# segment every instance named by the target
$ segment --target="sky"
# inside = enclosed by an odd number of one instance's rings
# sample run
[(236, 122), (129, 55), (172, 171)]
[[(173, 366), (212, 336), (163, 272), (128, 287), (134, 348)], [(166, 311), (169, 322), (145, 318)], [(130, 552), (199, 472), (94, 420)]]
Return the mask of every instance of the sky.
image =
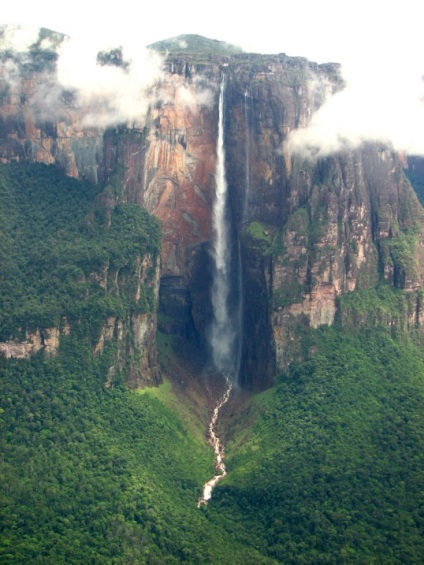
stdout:
[(318, 155), (339, 149), (342, 143), (358, 144), (361, 140), (379, 138), (391, 140), (398, 148), (424, 155), (424, 140), (420, 140), (424, 127), (423, 99), (424, 53), (422, 46), (422, 22), (424, 18), (424, 6), (420, 0), (405, 0), (396, 3), (385, 0), (289, 0), (263, 0), (253, 3), (216, 0), (208, 4), (193, 0), (154, 0), (137, 4), (132, 0), (120, 0), (113, 3), (102, 0), (75, 0), (67, 4), (52, 0), (23, 0), (1, 6), (0, 23), (28, 24), (46, 27), (65, 33), (78, 40), (88, 40), (99, 49), (127, 44), (132, 53), (153, 42), (186, 33), (194, 33), (236, 44), (248, 51), (263, 53), (285, 53), (291, 56), (303, 56), (318, 63), (340, 62), (348, 85), (343, 93), (332, 98), (313, 119), (307, 132), (302, 132), (294, 139), (293, 147), (318, 146)]
[(402, 52), (419, 47), (423, 11), (418, 0), (403, 0), (401, 4), (379, 0), (320, 0), (263, 0), (253, 3), (216, 0), (208, 4), (193, 0), (153, 0), (137, 4), (132, 0), (120, 0), (113, 3), (102, 0), (75, 0), (67, 4), (53, 0), (21, 0), (17, 2), (6, 2), (2, 7), (0, 18), (3, 23), (35, 24), (68, 34), (73, 37), (93, 35), (100, 41), (113, 41), (124, 42), (130, 38), (143, 45), (185, 33), (193, 33), (239, 45), (250, 51), (269, 53), (285, 53), (292, 56), (303, 56), (318, 62), (342, 62), (364, 56), (364, 52), (380, 56)]

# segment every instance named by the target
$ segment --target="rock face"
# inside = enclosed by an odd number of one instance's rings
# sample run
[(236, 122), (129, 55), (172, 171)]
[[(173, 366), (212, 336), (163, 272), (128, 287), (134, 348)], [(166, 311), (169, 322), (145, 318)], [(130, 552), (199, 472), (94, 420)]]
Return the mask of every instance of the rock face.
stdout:
[(0, 68), (0, 80), (8, 86), (0, 94), (0, 137), (2, 141), (0, 148), (0, 162), (6, 162), (25, 160), (47, 164), (56, 164), (62, 168), (67, 175), (77, 178), (84, 177), (96, 183), (104, 178), (103, 169), (103, 131), (92, 128), (83, 128), (77, 109), (64, 105), (58, 118), (52, 121), (37, 110), (34, 97), (38, 95), (40, 84), (44, 88), (52, 83), (51, 71), (35, 71), (31, 69), (23, 69), (19, 79), (9, 82)]
[(152, 213), (162, 220), (163, 230), (161, 277), (161, 304), (164, 313), (171, 316), (178, 324), (178, 333), (189, 336), (195, 333), (202, 334), (210, 312), (205, 306), (208, 302), (208, 288), (210, 277), (205, 277), (202, 272), (209, 269), (208, 243), (212, 236), (211, 213), (214, 195), (215, 150), (217, 130), (217, 117), (213, 90), (206, 89), (206, 78), (192, 80), (176, 73), (170, 73), (165, 87), (161, 87), (161, 96), (164, 101), (156, 106), (149, 115), (147, 126), (149, 131), (144, 166), (144, 179), (139, 191), (143, 194), (143, 205)]
[[(278, 236), (285, 252), (274, 259), (274, 302), (273, 325), (278, 349), (277, 360), (279, 366), (284, 367), (291, 361), (289, 342), (294, 339), (293, 330), (296, 320), (314, 327), (324, 324), (332, 324), (337, 314), (338, 297), (350, 291), (371, 288), (378, 282), (383, 280), (406, 291), (417, 293), (423, 281), (422, 215), (417, 199), (404, 175), (397, 156), (384, 147), (372, 145), (350, 153), (327, 159), (309, 171), (305, 171), (309, 196), (305, 204), (296, 209)], [(398, 246), (404, 246), (414, 258), (409, 261)], [(292, 193), (296, 194), (298, 178), (293, 177)], [(416, 229), (416, 236), (410, 235)]]
[[(322, 103), (325, 92), (342, 88), (337, 65), (318, 65), (299, 58), (242, 54), (197, 57), (188, 53), (169, 55), (163, 81), (153, 86), (153, 100), (146, 123), (126, 125), (107, 130), (83, 129), (75, 109), (66, 106), (60, 120), (39, 122), (31, 114), (31, 90), (44, 76), (38, 71), (31, 72), (0, 98), (0, 160), (7, 161), (25, 159), (59, 164), (68, 175), (119, 184), (119, 201), (138, 203), (163, 221), (163, 239), (160, 280), (161, 329), (205, 343), (206, 330), (211, 318), (210, 291), (211, 277), (210, 242), (213, 235), (211, 216), (214, 193), (215, 152), (218, 116), (218, 91), (222, 76), (226, 75), (225, 104), (225, 140), (230, 198), (229, 206), (234, 237), (240, 246), (244, 301), (243, 345), (240, 381), (245, 388), (260, 389), (270, 385), (277, 371), (283, 370), (300, 355), (298, 328), (332, 324), (339, 314), (339, 298), (351, 291), (371, 288), (380, 280), (408, 292), (413, 298), (418, 326), (423, 318), (420, 293), (424, 275), (424, 258), (421, 209), (396, 154), (384, 145), (370, 144), (312, 162), (289, 152), (285, 143), (291, 130), (306, 126), (315, 109)], [(129, 321), (141, 350), (154, 340), (154, 324), (140, 318)], [(119, 335), (119, 321), (107, 320), (98, 348), (113, 335)], [(155, 355), (145, 354), (143, 363), (155, 374)]]
[[(97, 342), (93, 344), (93, 354), (98, 355), (104, 352), (105, 346), (113, 340), (115, 352), (108, 370), (106, 386), (113, 386), (120, 373), (125, 373), (127, 386), (134, 388), (149, 385), (157, 385), (162, 381), (157, 356), (156, 341), (157, 313), (144, 305), (146, 295), (150, 294), (152, 301), (157, 304), (159, 287), (159, 258), (147, 254), (143, 259), (136, 262), (132, 269), (128, 266), (118, 271), (110, 266), (103, 268), (101, 273), (91, 273), (93, 293), (98, 292), (100, 288), (112, 296), (126, 295), (128, 300), (132, 300), (134, 313), (109, 316), (104, 320)], [(54, 357), (57, 353), (63, 336), (69, 335), (77, 326), (84, 325), (85, 319), (74, 320), (72, 325), (63, 317), (59, 327), (43, 328), (24, 332), (23, 339), (10, 339), (0, 343), (0, 357), (22, 359), (28, 359), (33, 355), (41, 351), (48, 357)], [(83, 328), (80, 333), (85, 333)]]
[[(107, 316), (94, 350), (95, 354), (102, 353), (107, 343), (114, 340), (116, 344), (116, 354), (113, 365), (109, 366), (107, 386), (112, 386), (118, 372), (124, 370), (126, 374), (126, 383), (131, 388), (157, 385), (162, 382), (157, 356), (156, 342), (157, 320), (157, 312), (143, 312), (126, 316)], [(108, 288), (111, 294), (132, 294), (137, 304), (141, 302), (143, 289), (152, 289), (153, 301), (157, 302), (159, 289), (159, 276), (160, 272), (158, 259), (147, 255), (141, 260), (137, 262), (132, 272), (126, 273), (125, 277), (115, 272), (112, 277), (108, 271), (104, 272), (104, 277), (100, 284)], [(108, 283), (108, 278), (113, 278), (112, 284)]]
[[(47, 356), (54, 356), (56, 353), (59, 345), (60, 333), (61, 333), (59, 328), (49, 328), (42, 331), (38, 330), (33, 333), (27, 333), (24, 341), (16, 341), (12, 340), (4, 342), (0, 342), (0, 356), (7, 358), (28, 359), (28, 358), (42, 349)], [(66, 333), (66, 327), (62, 332)]]

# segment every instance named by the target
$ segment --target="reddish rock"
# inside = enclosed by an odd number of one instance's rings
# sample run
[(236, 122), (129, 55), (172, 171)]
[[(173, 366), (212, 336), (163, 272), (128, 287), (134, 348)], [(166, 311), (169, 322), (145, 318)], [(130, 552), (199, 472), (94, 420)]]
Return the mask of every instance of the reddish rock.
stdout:
[[(339, 296), (354, 290), (373, 287), (381, 276), (394, 285), (414, 294), (424, 283), (424, 253), (421, 209), (402, 170), (402, 162), (388, 147), (375, 143), (316, 161), (306, 161), (301, 155), (291, 154), (285, 141), (292, 130), (306, 125), (327, 91), (342, 88), (336, 65), (318, 65), (296, 57), (241, 54), (199, 61), (192, 55), (170, 57), (164, 79), (152, 91), (152, 103), (145, 123), (127, 124), (105, 130), (84, 127), (77, 109), (63, 106), (55, 121), (37, 121), (32, 113), (31, 96), (46, 75), (33, 73), (0, 99), (0, 161), (26, 159), (60, 165), (69, 175), (113, 184), (108, 206), (120, 201), (138, 203), (162, 220), (163, 229), (161, 309), (174, 320), (167, 327), (183, 335), (204, 338), (211, 313), (209, 295), (211, 273), (208, 247), (212, 236), (218, 93), (223, 71), (226, 75), (225, 106), (225, 140), (233, 233), (241, 234), (252, 221), (267, 227), (270, 235), (267, 250), (242, 238), (241, 258), (245, 298), (243, 362), (244, 384), (251, 388), (268, 386), (277, 371), (286, 368), (297, 355), (295, 340), (297, 325), (316, 326), (334, 323)], [(409, 263), (398, 256), (392, 241), (412, 227), (417, 230)], [(147, 331), (145, 321), (138, 320), (138, 341), (143, 347), (154, 338), (154, 320)], [(422, 324), (422, 305), (417, 301), (415, 323)], [(154, 376), (154, 352), (144, 357)], [(312, 77), (318, 78), (322, 88), (311, 87)], [(133, 383), (139, 382), (133, 370)], [(103, 339), (107, 339), (106, 323)]]

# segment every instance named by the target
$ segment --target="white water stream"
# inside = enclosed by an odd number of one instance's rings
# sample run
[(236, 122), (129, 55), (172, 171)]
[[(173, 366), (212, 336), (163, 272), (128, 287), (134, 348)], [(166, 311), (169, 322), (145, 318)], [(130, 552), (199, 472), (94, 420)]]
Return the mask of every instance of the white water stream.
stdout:
[(214, 317), (210, 330), (209, 338), (215, 367), (225, 377), (227, 385), (225, 393), (218, 402), (213, 412), (208, 429), (209, 441), (215, 452), (215, 468), (218, 473), (203, 486), (203, 493), (198, 502), (198, 507), (206, 503), (211, 498), (214, 487), (226, 474), (226, 469), (223, 461), (224, 455), (224, 448), (215, 432), (220, 410), (228, 401), (238, 370), (240, 353), (238, 344), (240, 333), (240, 313), (235, 316), (230, 314), (231, 270), (231, 245), (228, 215), (228, 189), (225, 170), (224, 113), (224, 97), (225, 83), (224, 78), (221, 83), (219, 102), (218, 137), (217, 141), (216, 190), (213, 212), (214, 239), (213, 244), (214, 274), (212, 289), (212, 304)]
[(227, 389), (215, 408), (209, 424), (209, 442), (214, 449), (216, 462), (215, 469), (220, 473), (214, 475), (203, 487), (203, 494), (199, 499), (197, 505), (199, 509), (202, 504), (207, 504), (207, 501), (211, 498), (213, 489), (216, 485), (227, 473), (225, 465), (223, 461), (224, 455), (224, 448), (215, 432), (217, 422), (219, 414), (219, 411), (228, 400), (232, 389), (232, 381), (227, 377)]

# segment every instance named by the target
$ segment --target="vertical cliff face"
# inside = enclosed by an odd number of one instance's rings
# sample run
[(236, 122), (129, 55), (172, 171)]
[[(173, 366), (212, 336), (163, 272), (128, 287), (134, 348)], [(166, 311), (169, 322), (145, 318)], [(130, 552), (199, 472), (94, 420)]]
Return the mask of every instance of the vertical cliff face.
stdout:
[(212, 235), (212, 221), (211, 216), (215, 186), (215, 152), (217, 129), (217, 116), (214, 87), (205, 89), (206, 77), (195, 75), (194, 80), (187, 76), (189, 69), (184, 69), (184, 75), (170, 72), (166, 83), (160, 87), (161, 101), (151, 111), (148, 118), (148, 147), (144, 164), (142, 189), (144, 206), (152, 213), (161, 219), (163, 227), (163, 243), (161, 274), (161, 308), (164, 314), (172, 317), (179, 333), (186, 336), (197, 334), (203, 339), (205, 326), (209, 317), (209, 306), (210, 266), (209, 245)]
[[(103, 276), (100, 283), (112, 296), (124, 296), (134, 304), (130, 311), (123, 314), (119, 312), (112, 316), (107, 317), (94, 347), (95, 354), (101, 354), (109, 343), (114, 342), (116, 349), (112, 364), (108, 367), (108, 372), (106, 386), (113, 386), (120, 371), (125, 372), (127, 385), (132, 388), (157, 385), (162, 381), (158, 362), (156, 344), (157, 316), (154, 306), (158, 299), (160, 270), (159, 257), (149, 253), (136, 260), (133, 265), (126, 265), (117, 271), (109, 266), (103, 270)], [(151, 306), (145, 303), (152, 302)]]
[(286, 288), (287, 280), (283, 280), (278, 264), (277, 248), (283, 247), (281, 241), (272, 252), (272, 243), (282, 236), (281, 231), (295, 208), (307, 202), (309, 197), (305, 186), (300, 185), (294, 190), (289, 184), (292, 171), (291, 158), (284, 149), (284, 143), (291, 130), (306, 125), (315, 108), (319, 106), (323, 91), (307, 88), (313, 72), (321, 73), (323, 82), (337, 77), (333, 67), (319, 69), (305, 60), (288, 58), (283, 55), (266, 58), (239, 55), (234, 67), (229, 67), (227, 117), (228, 176), (232, 192), (232, 204), (241, 239), (245, 301), (244, 328), (244, 342), (241, 373), (241, 381), (249, 388), (261, 388), (270, 384), (280, 363), (281, 342), (279, 338), (279, 329), (273, 314), (275, 307), (274, 296)]
[[(20, 66), (14, 61), (17, 68), (12, 80), (5, 73), (5, 63), (0, 70), (0, 80), (3, 87), (0, 93), (0, 162), (25, 161), (59, 165), (67, 175), (77, 178), (87, 178), (94, 182), (100, 182), (104, 179), (103, 162), (103, 133), (101, 129), (83, 127), (79, 111), (63, 98), (61, 107), (54, 109), (54, 121), (45, 110), (40, 110), (38, 99), (42, 92), (55, 91), (56, 86), (53, 71), (47, 68), (35, 69), (31, 66)], [(52, 108), (56, 102), (52, 99)]]
[[(299, 328), (332, 324), (337, 316), (339, 298), (350, 291), (371, 288), (381, 280), (412, 294), (416, 309), (420, 307), (419, 290), (423, 282), (422, 214), (420, 205), (403, 172), (402, 163), (394, 152), (384, 145), (367, 144), (358, 149), (313, 161), (288, 153), (285, 142), (290, 131), (307, 124), (312, 112), (321, 102), (324, 89), (340, 87), (333, 66), (315, 67), (303, 60), (286, 59), (279, 56), (272, 63), (241, 65), (229, 70), (231, 90), (227, 123), (228, 166), (233, 192), (233, 204), (242, 240), (246, 300), (244, 354), (243, 359), (247, 386), (259, 386), (270, 382), (275, 371), (285, 369), (299, 354)], [(309, 86), (312, 72), (322, 88)], [(262, 347), (265, 341), (273, 346)], [(256, 372), (253, 382), (249, 376)]]
[[(269, 386), (277, 371), (285, 369), (299, 354), (298, 328), (332, 324), (340, 313), (339, 298), (352, 291), (371, 288), (381, 280), (407, 292), (415, 304), (415, 319), (419, 325), (422, 318), (420, 294), (424, 273), (421, 210), (396, 154), (386, 146), (375, 143), (314, 161), (290, 153), (285, 142), (291, 130), (306, 126), (315, 109), (322, 103), (325, 93), (342, 88), (337, 66), (316, 64), (283, 55), (267, 56), (241, 54), (208, 56), (170, 54), (162, 80), (152, 89), (152, 102), (146, 122), (102, 130), (83, 128), (76, 109), (64, 104), (60, 119), (40, 122), (34, 118), (30, 94), (36, 82), (46, 79), (39, 71), (26, 72), (0, 99), (0, 159), (5, 162), (23, 159), (59, 164), (67, 174), (112, 185), (116, 202), (131, 202), (142, 206), (162, 220), (163, 234), (160, 280), (160, 310), (164, 315), (161, 330), (181, 334), (202, 344), (211, 315), (210, 296), (210, 243), (212, 236), (211, 208), (214, 201), (219, 82), (226, 74), (225, 115), (226, 170), (229, 187), (231, 213), (236, 243), (240, 245), (244, 314), (241, 384), (252, 390)], [(140, 343), (153, 338), (140, 320), (138, 335)]]
[[(197, 76), (208, 77), (210, 85), (217, 84), (221, 75), (226, 74), (226, 101), (225, 138), (229, 187), (233, 220), (241, 246), (244, 302), (243, 352), (240, 378), (245, 387), (259, 388), (269, 385), (277, 370), (285, 369), (298, 354), (298, 327), (333, 324), (337, 315), (339, 298), (350, 291), (371, 288), (381, 280), (413, 294), (419, 309), (418, 293), (423, 281), (422, 219), (420, 206), (403, 172), (402, 165), (396, 154), (384, 145), (373, 144), (312, 162), (287, 151), (285, 142), (290, 131), (306, 125), (314, 110), (321, 104), (325, 90), (341, 88), (336, 66), (317, 66), (304, 60), (278, 56), (272, 58), (238, 55), (223, 63), (220, 68), (214, 65), (187, 75), (187, 67), (180, 62), (180, 76), (172, 75), (172, 81), (180, 81), (198, 97), (195, 87)], [(167, 158), (156, 168), (152, 182), (145, 184), (144, 190), (158, 202), (165, 194), (164, 172), (168, 177), (168, 197), (163, 208), (150, 204), (149, 209), (162, 218), (166, 235), (162, 269), (164, 296), (168, 295), (174, 303), (182, 295), (187, 320), (192, 312), (194, 330), (201, 334), (210, 313), (208, 303), (208, 257), (204, 250), (210, 238), (210, 213), (214, 187), (213, 177), (217, 94), (213, 88), (214, 106), (197, 108), (197, 117), (186, 109), (186, 129), (180, 127), (177, 133), (189, 139), (196, 134), (197, 148), (206, 150), (202, 156), (192, 145), (182, 146), (169, 129), (169, 117), (178, 114), (178, 98), (173, 96), (174, 104), (156, 110), (161, 117), (156, 138), (166, 135)], [(202, 203), (192, 189), (200, 184), (205, 198)], [(195, 172), (181, 162), (189, 163), (195, 154), (197, 166)], [(155, 140), (150, 136), (150, 153), (159, 151)], [(169, 156), (176, 153), (181, 157), (180, 166)], [(193, 230), (188, 231), (188, 210)], [(194, 229), (201, 223), (205, 230)]]
[(65, 177), (54, 168), (38, 164), (14, 163), (0, 166), (0, 189), (2, 200), (0, 234), (3, 244), (0, 260), (1, 284), (0, 333), (0, 357), (28, 358), (38, 352), (50, 357), (76, 346), (87, 353), (90, 349), (101, 365), (106, 386), (124, 382), (133, 387), (161, 382), (156, 351), (156, 306), (158, 298), (160, 268), (160, 223), (144, 210), (132, 204), (116, 204), (111, 189)]
[[(294, 337), (292, 330), (300, 320), (313, 327), (333, 323), (337, 312), (338, 298), (350, 291), (371, 288), (382, 280), (413, 293), (422, 285), (422, 267), (421, 212), (415, 196), (404, 176), (398, 158), (385, 147), (369, 146), (354, 152), (327, 159), (309, 172), (308, 187), (310, 197), (306, 205), (295, 210), (283, 229), (280, 240), (286, 253), (274, 259), (274, 310), (273, 319), (276, 342), (280, 346), (278, 361), (283, 368), (290, 360), (289, 343)], [(415, 258), (407, 267), (403, 259), (396, 249), (402, 239), (411, 238), (410, 252)], [(410, 235), (416, 229), (416, 236)]]

